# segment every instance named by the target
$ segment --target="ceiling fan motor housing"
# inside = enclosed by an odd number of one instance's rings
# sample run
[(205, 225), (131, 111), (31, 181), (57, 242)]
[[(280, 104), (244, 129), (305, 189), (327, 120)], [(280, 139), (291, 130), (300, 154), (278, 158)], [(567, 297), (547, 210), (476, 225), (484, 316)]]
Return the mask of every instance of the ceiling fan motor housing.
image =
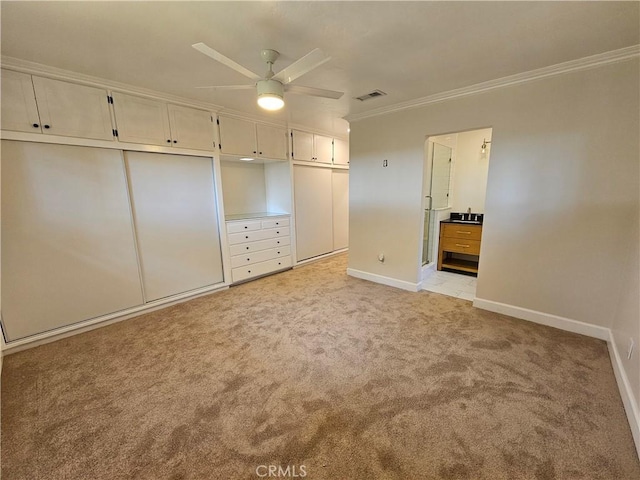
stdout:
[(283, 84), (276, 80), (268, 79), (257, 81), (257, 89), (258, 97), (265, 95), (273, 95), (278, 96), (282, 98), (284, 91)]

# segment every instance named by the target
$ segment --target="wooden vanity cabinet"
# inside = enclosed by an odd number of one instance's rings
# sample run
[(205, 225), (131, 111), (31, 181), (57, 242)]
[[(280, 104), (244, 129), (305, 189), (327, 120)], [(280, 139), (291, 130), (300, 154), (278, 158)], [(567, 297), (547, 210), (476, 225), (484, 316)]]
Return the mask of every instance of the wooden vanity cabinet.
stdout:
[[(482, 225), (454, 223), (445, 221), (440, 223), (439, 251), (437, 269), (442, 270), (443, 268), (448, 269), (474, 273), (478, 273), (478, 261), (479, 257), (482, 232)], [(464, 259), (454, 257), (454, 254), (463, 254), (469, 256)]]

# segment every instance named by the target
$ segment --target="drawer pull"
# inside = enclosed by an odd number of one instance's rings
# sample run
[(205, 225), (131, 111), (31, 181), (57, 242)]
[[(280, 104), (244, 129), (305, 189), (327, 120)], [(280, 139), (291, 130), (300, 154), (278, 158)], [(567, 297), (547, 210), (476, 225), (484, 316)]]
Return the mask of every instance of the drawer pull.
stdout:
[(246, 239), (250, 238), (248, 237), (250, 236), (245, 236)]
[(248, 273), (251, 273), (251, 270), (248, 270)]
[(248, 229), (248, 226), (244, 226), (245, 229)]
[(247, 245), (246, 250), (249, 250), (251, 248), (248, 246)]
[(279, 225), (279, 222), (274, 223), (277, 225)]
[(250, 261), (250, 258), (247, 258), (247, 261)]
[(467, 231), (456, 231), (456, 233), (461, 234), (469, 234), (469, 235), (473, 232)]
[(458, 244), (456, 244), (457, 247), (461, 247), (468, 248), (470, 247), (470, 245)]
[(281, 265), (281, 262), (278, 262), (278, 265)]
[(280, 244), (280, 241), (277, 241), (277, 244)]
[(278, 251), (277, 254), (280, 254), (280, 251)]
[(281, 232), (277, 231), (276, 234), (279, 234)]

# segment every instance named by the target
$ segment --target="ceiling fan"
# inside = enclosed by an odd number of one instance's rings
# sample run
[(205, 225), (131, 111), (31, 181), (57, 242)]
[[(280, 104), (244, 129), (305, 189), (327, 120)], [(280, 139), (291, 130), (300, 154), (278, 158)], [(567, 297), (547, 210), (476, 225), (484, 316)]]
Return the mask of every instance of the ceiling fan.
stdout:
[(315, 49), (279, 72), (274, 74), (272, 66), (279, 56), (279, 52), (271, 49), (265, 49), (261, 51), (261, 57), (268, 64), (268, 69), (263, 78), (203, 43), (197, 43), (191, 46), (200, 52), (257, 82), (252, 85), (239, 85), (200, 87), (201, 88), (230, 89), (257, 89), (258, 105), (267, 110), (278, 110), (284, 106), (284, 92), (334, 99), (342, 98), (343, 92), (322, 89), (290, 84), (294, 80), (330, 60), (320, 49)]

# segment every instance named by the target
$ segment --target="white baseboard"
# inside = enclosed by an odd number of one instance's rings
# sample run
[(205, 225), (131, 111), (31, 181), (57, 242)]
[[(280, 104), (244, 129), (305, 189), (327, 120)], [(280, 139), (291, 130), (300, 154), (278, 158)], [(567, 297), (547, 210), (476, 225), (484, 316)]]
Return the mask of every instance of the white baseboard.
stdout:
[(311, 258), (296, 262), (293, 268), (295, 268), (303, 266), (338, 255), (344, 253), (348, 252), (348, 248), (349, 247), (337, 250)]
[(613, 332), (609, 330), (608, 348), (614, 372), (627, 417), (635, 444), (638, 456), (640, 459), (640, 410), (627, 376), (618, 350), (613, 336)]
[(354, 277), (397, 288), (414, 292), (421, 290), (421, 283), (413, 283), (379, 275), (348, 268), (347, 270), (347, 274)]
[(610, 329), (604, 327), (586, 323), (579, 321), (546, 313), (484, 299), (476, 297), (473, 302), (473, 306), (482, 309), (511, 316), (517, 318), (579, 334), (608, 341), (610, 336)]

